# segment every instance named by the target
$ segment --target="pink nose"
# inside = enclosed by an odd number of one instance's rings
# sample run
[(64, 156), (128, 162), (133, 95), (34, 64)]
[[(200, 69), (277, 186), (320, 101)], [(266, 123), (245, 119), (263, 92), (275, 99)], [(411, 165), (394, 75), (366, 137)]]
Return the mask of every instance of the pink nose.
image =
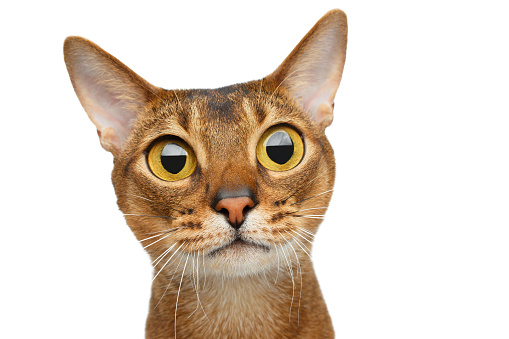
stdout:
[(251, 208), (255, 205), (251, 198), (244, 196), (243, 197), (227, 198), (220, 200), (217, 204), (215, 208), (218, 212), (224, 209), (228, 212), (228, 218), (231, 224), (235, 227), (239, 227), (243, 220), (244, 215), (246, 207)]

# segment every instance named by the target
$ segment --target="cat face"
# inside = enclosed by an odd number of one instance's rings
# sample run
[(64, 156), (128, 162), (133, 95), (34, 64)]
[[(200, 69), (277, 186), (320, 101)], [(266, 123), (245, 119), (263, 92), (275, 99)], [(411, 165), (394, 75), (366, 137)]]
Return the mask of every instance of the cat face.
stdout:
[(261, 80), (212, 90), (166, 90), (153, 86), (94, 44), (82, 38), (72, 37), (65, 40), (64, 53), (73, 85), (83, 106), (98, 129), (102, 146), (114, 154), (113, 182), (121, 209), (129, 226), (152, 258), (157, 274), (171, 276), (191, 258), (211, 274), (238, 276), (271, 272), (286, 258), (310, 253), (313, 236), (329, 203), (334, 181), (334, 157), (323, 130), (332, 122), (333, 100), (340, 82), (346, 51), (346, 18), (342, 11), (331, 11), (319, 21), (275, 72)]
[[(310, 240), (321, 218), (313, 215), (323, 215), (330, 199), (334, 178), (334, 159), (329, 143), (302, 108), (292, 103), (281, 94), (274, 96), (274, 86), (258, 81), (214, 90), (176, 91), (161, 91), (156, 100), (143, 113), (134, 125), (131, 136), (127, 141), (125, 149), (115, 162), (113, 181), (121, 210), (125, 213), (127, 222), (137, 237), (155, 260), (169, 248), (178, 248), (182, 255), (203, 256), (205, 266), (213, 272), (231, 275), (255, 273), (277, 264), (277, 250), (292, 253), (291, 245), (310, 251)], [(287, 135), (293, 131), (303, 147), (303, 153), (294, 168), (281, 171), (267, 168), (267, 164), (257, 158), (257, 148), (264, 133), (269, 129)], [(171, 144), (176, 141), (190, 147), (187, 158), (195, 157), (195, 170), (185, 178), (174, 180), (158, 176), (150, 164), (149, 154), (158, 143)], [(217, 208), (218, 203), (229, 196), (250, 198), (253, 206), (240, 206), (242, 220), (236, 224), (228, 218), (234, 211)], [(294, 145), (290, 153), (296, 153)]]

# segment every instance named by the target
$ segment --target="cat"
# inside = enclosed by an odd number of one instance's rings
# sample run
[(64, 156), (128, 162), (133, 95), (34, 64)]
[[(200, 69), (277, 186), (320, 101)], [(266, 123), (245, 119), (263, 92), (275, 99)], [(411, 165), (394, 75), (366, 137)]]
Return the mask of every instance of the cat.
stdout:
[(314, 272), (310, 256), (313, 238), (328, 206), (334, 185), (335, 163), (332, 149), (324, 133), (332, 121), (334, 98), (340, 82), (346, 56), (347, 26), (346, 15), (340, 10), (332, 10), (322, 17), (275, 71), (263, 79), (216, 89), (166, 90), (153, 86), (95, 44), (81, 37), (68, 37), (64, 44), (64, 57), (73, 87), (82, 105), (97, 129), (102, 147), (114, 155), (112, 179), (119, 207), (134, 234), (150, 256), (154, 269), (151, 300), (146, 325), (146, 338), (334, 338), (334, 330)]

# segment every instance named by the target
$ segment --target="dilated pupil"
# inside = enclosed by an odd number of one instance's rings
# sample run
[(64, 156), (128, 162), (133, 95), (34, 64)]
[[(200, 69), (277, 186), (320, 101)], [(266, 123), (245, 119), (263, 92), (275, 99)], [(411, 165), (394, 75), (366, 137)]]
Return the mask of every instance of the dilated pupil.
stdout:
[(167, 171), (173, 174), (179, 173), (184, 167), (186, 163), (188, 154), (182, 147), (174, 143), (168, 143), (163, 149), (161, 156), (161, 161), (162, 165), (165, 169)]
[(278, 164), (282, 165), (289, 161), (292, 156), (294, 152), (294, 146), (292, 141), (290, 137), (286, 132), (282, 131), (277, 131), (268, 138), (266, 145), (266, 149), (268, 157), (273, 161)]

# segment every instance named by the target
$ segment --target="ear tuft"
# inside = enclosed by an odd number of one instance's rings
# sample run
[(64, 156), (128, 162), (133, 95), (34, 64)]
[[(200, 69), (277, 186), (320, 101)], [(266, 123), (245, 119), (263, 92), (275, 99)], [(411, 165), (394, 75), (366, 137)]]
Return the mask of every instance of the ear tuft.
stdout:
[(328, 12), (322, 17), (293, 50), (276, 71), (266, 78), (277, 86), (285, 87), (290, 93), (303, 107), (316, 123), (324, 129), (332, 123), (333, 101), (341, 79), (346, 55), (347, 33), (347, 20), (344, 11), (337, 9)]
[(82, 105), (90, 118), (97, 128), (102, 147), (111, 152), (116, 156), (120, 153), (140, 110), (155, 97), (160, 89), (151, 85), (111, 55), (89, 40), (79, 37), (68, 37), (64, 43), (64, 59), (75, 91)]

